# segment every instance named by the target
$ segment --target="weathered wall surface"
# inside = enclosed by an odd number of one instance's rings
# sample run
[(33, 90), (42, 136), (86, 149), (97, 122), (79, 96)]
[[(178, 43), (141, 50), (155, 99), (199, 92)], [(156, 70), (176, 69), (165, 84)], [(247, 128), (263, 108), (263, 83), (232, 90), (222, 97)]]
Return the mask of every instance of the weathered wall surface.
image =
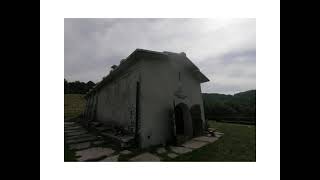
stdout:
[[(185, 103), (190, 109), (193, 104), (200, 104), (202, 113), (201, 114), (204, 123), (204, 118), (203, 107), (200, 84), (191, 74), (185, 65), (184, 60), (172, 57), (170, 59), (156, 60), (148, 59), (144, 59), (142, 69), (143, 74), (142, 78), (141, 91), (142, 104), (141, 111), (143, 115), (141, 118), (141, 146), (146, 147), (150, 145), (164, 144), (172, 138), (170, 116), (170, 110), (173, 110), (173, 101), (176, 105), (179, 103)], [(185, 124), (185, 134), (192, 136), (192, 121), (190, 118)], [(182, 91), (187, 97), (184, 99), (177, 98), (174, 94), (179, 88), (180, 85)], [(179, 79), (179, 71), (180, 73), (180, 82)]]
[(106, 85), (101, 88), (97, 93), (98, 100), (96, 116), (98, 121), (120, 125), (124, 127), (133, 132), (134, 132), (135, 123), (136, 103), (136, 82), (140, 80), (141, 72), (140, 63), (138, 63), (131, 67), (123, 74), (113, 81)]
[(92, 95), (87, 99), (85, 111), (85, 117), (88, 121), (92, 121), (94, 119), (95, 113), (95, 106), (97, 101), (97, 97), (94, 93), (94, 95)]
[(174, 84), (172, 80), (171, 82), (173, 71), (168, 65), (168, 60), (160, 60), (144, 59), (142, 71), (144, 76), (142, 76), (141, 91), (141, 112), (144, 116), (141, 116), (141, 131), (140, 129), (141, 146), (142, 148), (146, 147), (150, 145), (165, 144), (170, 137), (170, 131), (169, 127), (170, 123), (169, 119), (170, 115), (169, 112), (173, 105), (173, 93), (172, 88)]

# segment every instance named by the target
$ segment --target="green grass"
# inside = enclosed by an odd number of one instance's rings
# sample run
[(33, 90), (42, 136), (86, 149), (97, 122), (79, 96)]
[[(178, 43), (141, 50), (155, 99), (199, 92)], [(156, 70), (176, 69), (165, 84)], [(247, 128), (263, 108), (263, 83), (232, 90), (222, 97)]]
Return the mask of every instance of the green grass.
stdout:
[(251, 161), (256, 162), (256, 126), (252, 125), (242, 125), (238, 124), (224, 123), (209, 121), (209, 126), (216, 128), (221, 132), (225, 133), (221, 138), (214, 143), (208, 145), (204, 147), (187, 154), (180, 156), (170, 161), (205, 161), (226, 162), (224, 161), (231, 162), (247, 162)]
[(64, 118), (67, 119), (73, 118), (78, 116), (82, 113), (83, 113), (85, 106), (85, 102), (84, 95), (82, 94), (65, 94), (64, 97)]

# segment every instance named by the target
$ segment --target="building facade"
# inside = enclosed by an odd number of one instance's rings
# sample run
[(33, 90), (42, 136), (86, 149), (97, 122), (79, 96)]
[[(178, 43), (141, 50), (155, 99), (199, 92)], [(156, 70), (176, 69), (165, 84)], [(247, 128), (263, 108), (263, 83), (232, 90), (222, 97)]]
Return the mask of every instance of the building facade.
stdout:
[(200, 84), (209, 81), (191, 61), (187, 57), (184, 53), (158, 52), (140, 49), (137, 49), (126, 58), (122, 60), (118, 66), (114, 66), (110, 73), (100, 82), (86, 95), (87, 103), (85, 114), (86, 120), (91, 121), (98, 121), (107, 124), (114, 124), (122, 127), (135, 136), (140, 147), (143, 148), (154, 145), (165, 144), (175, 141), (180, 137), (187, 139), (192, 137), (201, 135), (205, 127), (204, 109), (203, 104)]

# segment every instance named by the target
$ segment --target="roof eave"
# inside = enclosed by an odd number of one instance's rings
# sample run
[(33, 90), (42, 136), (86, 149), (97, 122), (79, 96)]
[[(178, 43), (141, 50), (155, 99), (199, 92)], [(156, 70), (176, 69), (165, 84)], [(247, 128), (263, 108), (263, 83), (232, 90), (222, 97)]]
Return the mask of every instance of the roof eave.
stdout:
[(209, 82), (210, 81), (201, 71), (197, 69), (197, 71), (196, 69), (193, 73), (200, 82), (201, 83)]

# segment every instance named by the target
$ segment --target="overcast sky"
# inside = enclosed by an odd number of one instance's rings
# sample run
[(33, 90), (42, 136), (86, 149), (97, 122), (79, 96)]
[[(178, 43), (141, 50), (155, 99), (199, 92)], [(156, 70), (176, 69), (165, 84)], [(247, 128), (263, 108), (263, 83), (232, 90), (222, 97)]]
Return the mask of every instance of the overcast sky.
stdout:
[(255, 19), (65, 19), (64, 44), (65, 59), (64, 62), (64, 76), (69, 81), (73, 81), (77, 80), (86, 82), (88, 81), (99, 82), (103, 77), (109, 73), (111, 65), (115, 64), (119, 64), (120, 60), (126, 57), (137, 48), (146, 49), (157, 51), (185, 52), (188, 58), (196, 64), (199, 68), (210, 80), (210, 81), (201, 85), (202, 92), (231, 94), (252, 89), (256, 89), (256, 24)]

